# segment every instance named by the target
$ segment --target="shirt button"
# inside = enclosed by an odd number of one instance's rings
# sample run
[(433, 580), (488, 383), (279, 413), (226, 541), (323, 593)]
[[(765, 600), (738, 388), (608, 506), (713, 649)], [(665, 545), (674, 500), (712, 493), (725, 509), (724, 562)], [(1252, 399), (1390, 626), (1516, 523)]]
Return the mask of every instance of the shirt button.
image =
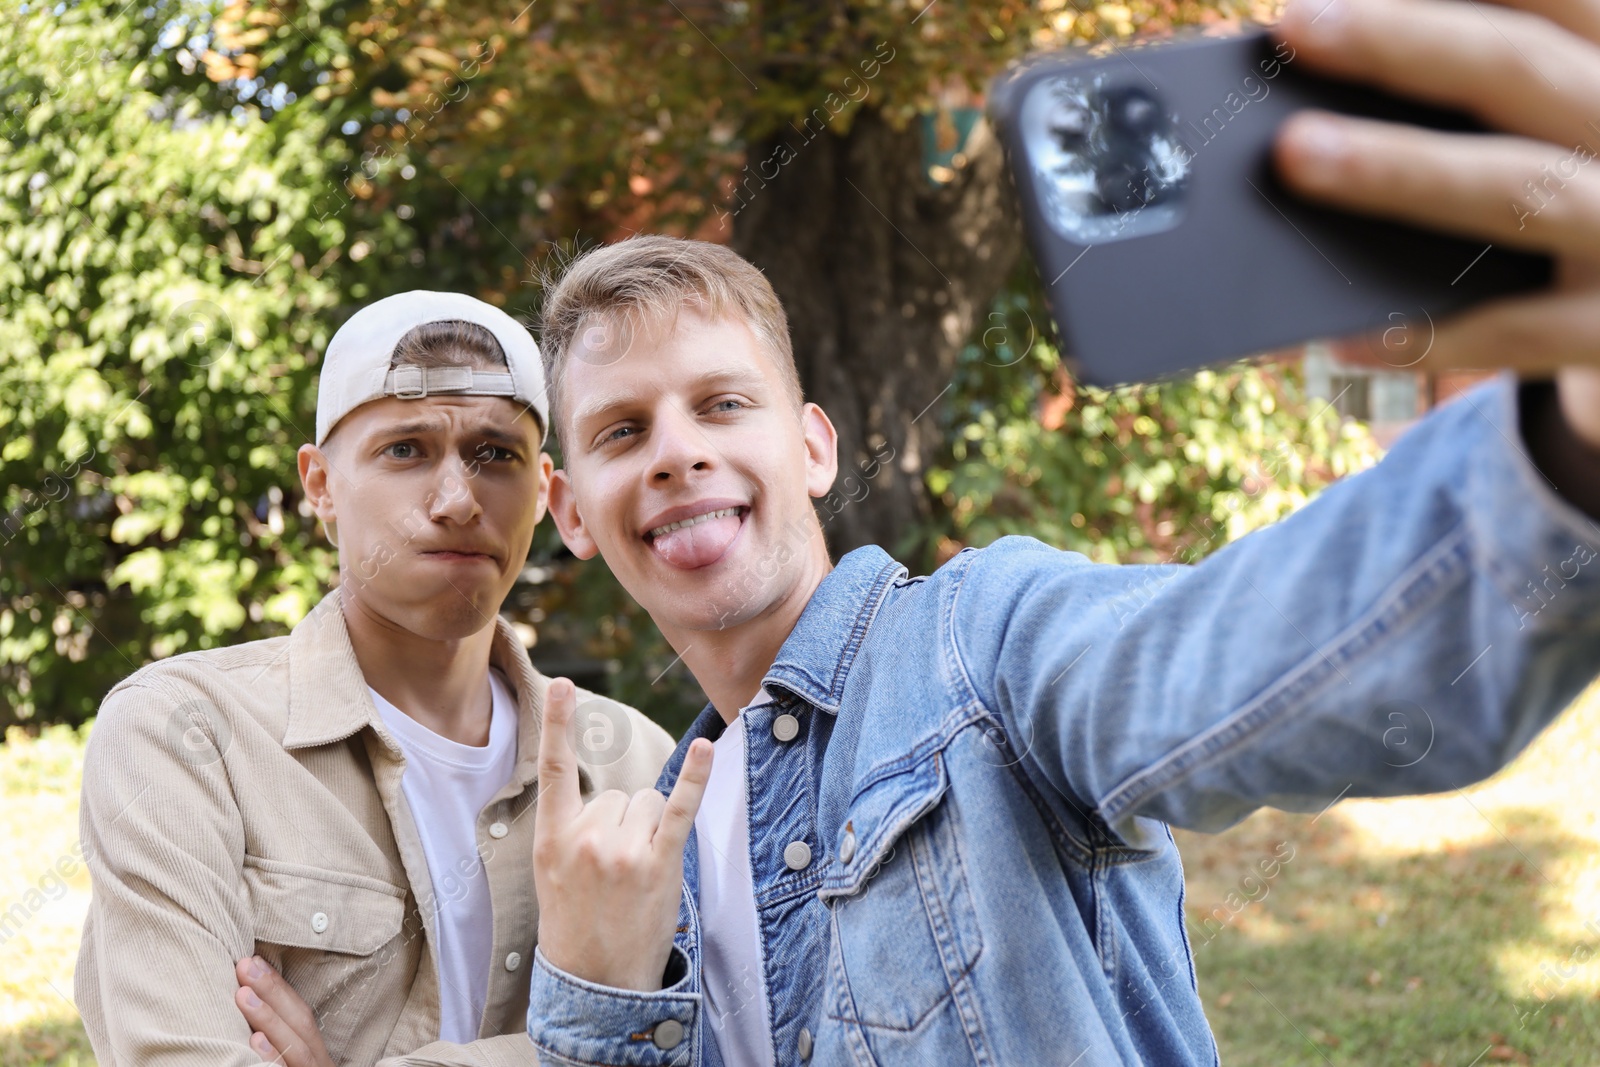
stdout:
[(802, 1028), (799, 1033), (797, 1041), (797, 1050), (801, 1062), (809, 1062), (813, 1048), (813, 1038), (808, 1028)]
[(785, 712), (776, 717), (772, 724), (772, 735), (779, 742), (786, 743), (795, 739), (799, 731), (799, 720), (793, 715)]
[(843, 863), (849, 864), (853, 858), (856, 852), (857, 843), (855, 834), (848, 829), (842, 840), (840, 848), (840, 858)]
[(783, 854), (786, 865), (792, 870), (797, 871), (803, 870), (810, 864), (812, 857), (811, 848), (803, 841), (793, 841), (786, 847)]
[(654, 1027), (652, 1037), (653, 1043), (659, 1048), (665, 1051), (677, 1047), (684, 1038), (684, 1026), (675, 1019), (668, 1019), (659, 1023)]
[(488, 826), (488, 832), (491, 837), (498, 839), (506, 837), (509, 831), (507, 825), (502, 822), (497, 821)]
[(311, 918), (311, 927), (314, 933), (319, 934), (323, 933), (327, 928), (329, 924), (329, 918), (324, 912), (316, 912)]
[(511, 952), (506, 958), (504, 964), (506, 971), (513, 972), (517, 970), (522, 960), (520, 953), (516, 952)]

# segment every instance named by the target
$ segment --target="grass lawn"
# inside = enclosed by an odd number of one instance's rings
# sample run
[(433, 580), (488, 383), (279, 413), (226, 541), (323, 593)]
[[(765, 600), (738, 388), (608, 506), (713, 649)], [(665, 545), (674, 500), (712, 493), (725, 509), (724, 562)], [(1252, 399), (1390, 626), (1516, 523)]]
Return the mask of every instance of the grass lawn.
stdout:
[(34, 741), (13, 730), (0, 750), (0, 1067), (30, 1067), (37, 1064), (82, 1067), (96, 1063), (72, 1002), (72, 979), (79, 933), (89, 902), (89, 878), (78, 849), (78, 793), (81, 776), (82, 738), (67, 728), (51, 728)]
[(1344, 802), (1319, 817), (1260, 812), (1224, 835), (1178, 834), (1187, 874), (1190, 929), (1203, 1001), (1229, 1067), (1347, 1064), (1458, 1067), (1506, 1062), (1581, 1067), (1600, 1064), (1600, 685), (1498, 777), (1464, 792), (1419, 799)]
[[(1188, 911), (1202, 993), (1228, 1067), (1342, 1064), (1469, 1067), (1507, 1062), (1578, 1067), (1600, 1066), (1600, 692), (1600, 686), (1497, 779), (1460, 794), (1404, 801), (1348, 801), (1317, 817), (1262, 813), (1218, 837), (1179, 834), (1189, 880)], [(54, 729), (35, 741), (14, 733), (0, 751), (0, 1067), (87, 1067), (95, 1062), (71, 1002), (72, 968), (90, 886), (75, 848), (81, 738)]]

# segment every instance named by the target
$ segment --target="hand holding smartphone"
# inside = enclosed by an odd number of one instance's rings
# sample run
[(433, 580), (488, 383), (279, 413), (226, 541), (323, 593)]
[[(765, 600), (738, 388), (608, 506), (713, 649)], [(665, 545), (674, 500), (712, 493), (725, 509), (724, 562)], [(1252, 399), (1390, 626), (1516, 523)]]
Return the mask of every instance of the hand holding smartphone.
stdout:
[(1097, 386), (1152, 380), (1204, 365), (1322, 337), (1368, 334), (1376, 357), (1395, 368), (1418, 365), (1440, 320), (1491, 298), (1543, 289), (1552, 281), (1552, 260), (1544, 255), (1321, 206), (1290, 193), (1270, 163), (1274, 139), (1287, 117), (1309, 107), (1455, 133), (1480, 133), (1483, 128), (1460, 112), (1430, 107), (1309, 72), (1294, 46), (1257, 29), (1241, 35), (1120, 49), (1092, 59), (1077, 51), (1035, 59), (1001, 78), (991, 95), (991, 108), (1010, 159), (1026, 230), (1066, 351), (1080, 379)]

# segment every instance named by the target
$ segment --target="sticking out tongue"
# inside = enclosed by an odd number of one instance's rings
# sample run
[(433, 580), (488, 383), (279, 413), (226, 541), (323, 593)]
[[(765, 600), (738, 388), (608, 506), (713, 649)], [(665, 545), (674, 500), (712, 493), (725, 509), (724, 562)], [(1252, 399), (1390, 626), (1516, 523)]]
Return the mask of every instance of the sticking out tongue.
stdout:
[(651, 542), (652, 548), (670, 564), (678, 568), (691, 569), (702, 567), (716, 561), (725, 551), (739, 531), (741, 520), (738, 514), (700, 521), (654, 537)]

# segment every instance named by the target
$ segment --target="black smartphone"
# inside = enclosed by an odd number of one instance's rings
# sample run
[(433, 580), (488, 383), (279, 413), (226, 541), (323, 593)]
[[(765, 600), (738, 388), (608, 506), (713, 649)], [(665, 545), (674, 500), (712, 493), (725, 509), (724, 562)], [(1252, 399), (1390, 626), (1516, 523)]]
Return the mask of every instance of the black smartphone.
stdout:
[(1294, 51), (1261, 29), (1230, 37), (1200, 37), (1089, 56), (1081, 50), (1035, 58), (999, 77), (990, 93), (990, 110), (1007, 152), (1028, 238), (1067, 357), (1079, 380), (1102, 386), (1154, 380), (1198, 367), (1317, 339), (1367, 333), (1378, 356), (1395, 368), (1414, 364), (1426, 354), (1434, 322), (1470, 304), (1549, 285), (1553, 266), (1547, 258), (1320, 207), (1292, 195), (1274, 176), (1269, 149), (1280, 124), (1295, 110), (1314, 107), (1449, 130), (1481, 130), (1466, 116), (1408, 102), (1370, 89), (1314, 76), (1297, 65)]

